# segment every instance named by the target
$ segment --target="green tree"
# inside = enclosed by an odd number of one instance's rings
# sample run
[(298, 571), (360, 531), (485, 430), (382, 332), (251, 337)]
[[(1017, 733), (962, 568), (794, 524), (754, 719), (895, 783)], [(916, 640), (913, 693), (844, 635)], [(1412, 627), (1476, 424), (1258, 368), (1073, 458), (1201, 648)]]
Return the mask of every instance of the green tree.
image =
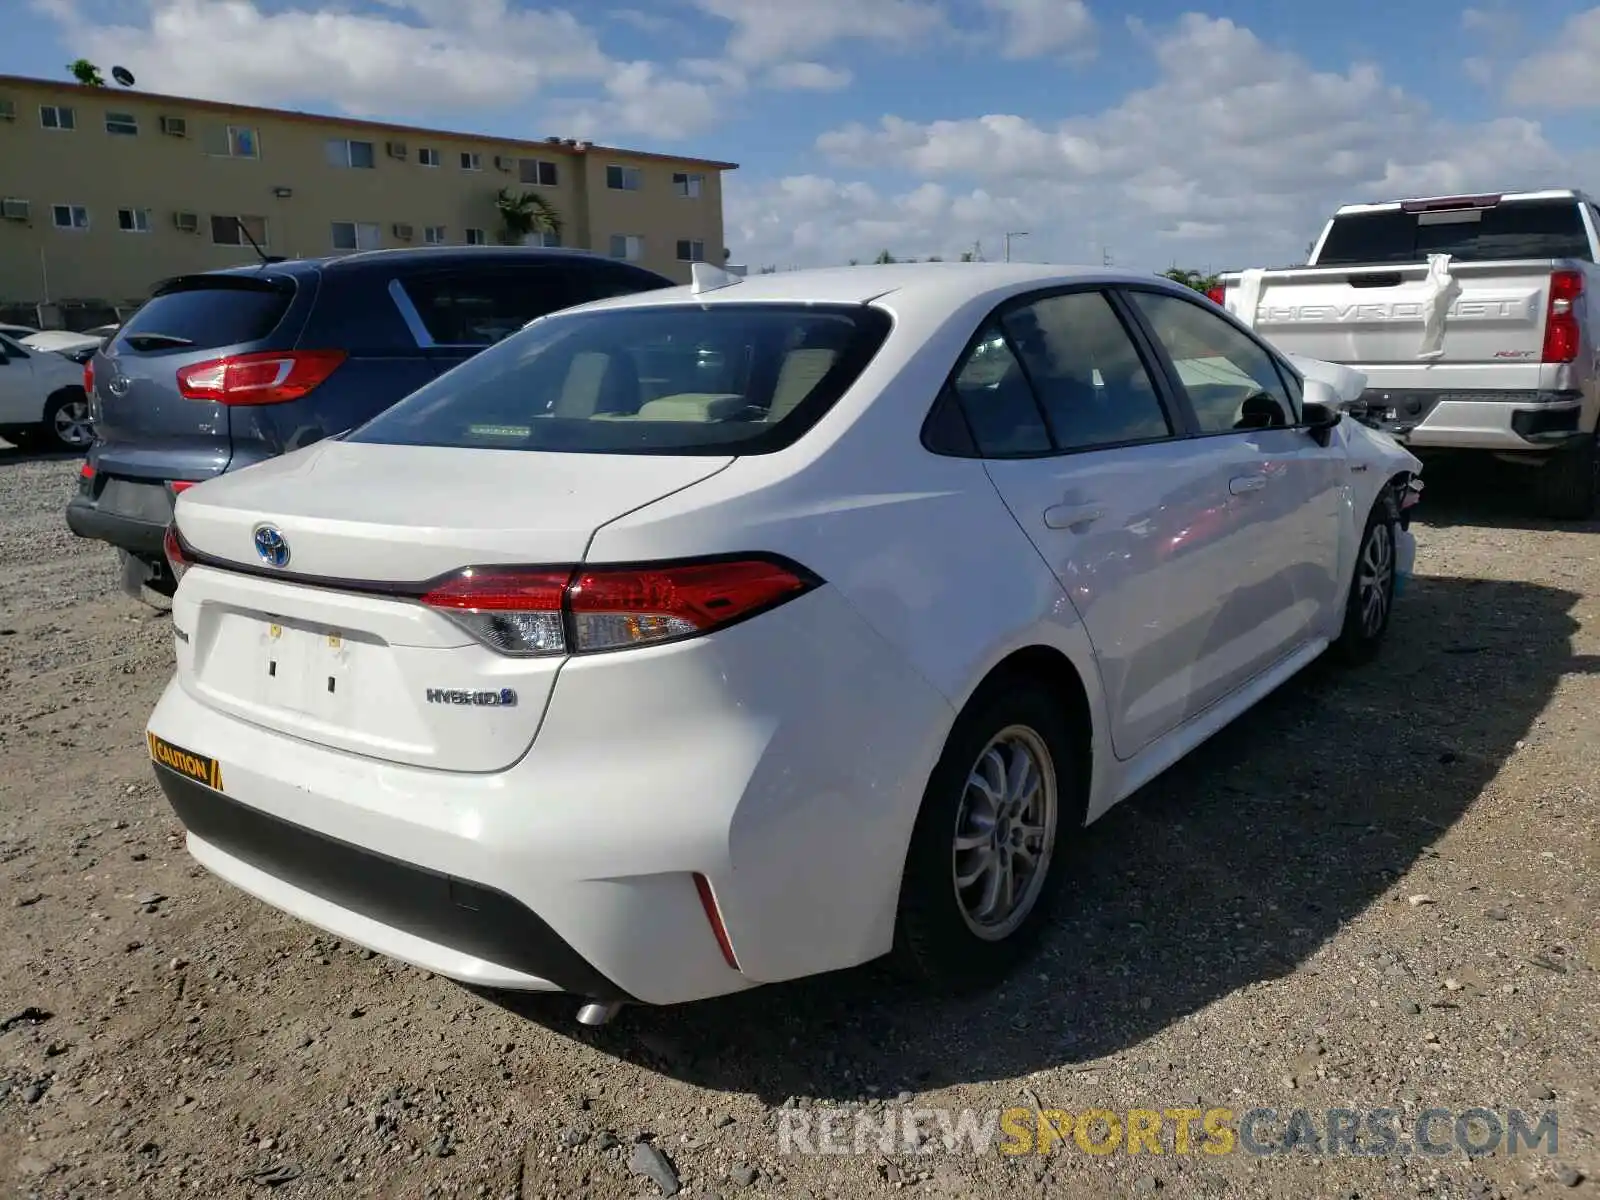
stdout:
[(502, 223), (502, 240), (507, 244), (520, 244), (530, 235), (537, 233), (561, 234), (564, 222), (559, 212), (546, 197), (532, 192), (515, 192), (508, 188), (501, 188), (496, 199), (496, 207)]
[(1217, 275), (1174, 266), (1161, 274), (1167, 278), (1184, 285), (1203, 294), (1219, 285)]
[(79, 83), (87, 86), (104, 87), (105, 82), (98, 67), (88, 59), (80, 58), (67, 65), (67, 69)]

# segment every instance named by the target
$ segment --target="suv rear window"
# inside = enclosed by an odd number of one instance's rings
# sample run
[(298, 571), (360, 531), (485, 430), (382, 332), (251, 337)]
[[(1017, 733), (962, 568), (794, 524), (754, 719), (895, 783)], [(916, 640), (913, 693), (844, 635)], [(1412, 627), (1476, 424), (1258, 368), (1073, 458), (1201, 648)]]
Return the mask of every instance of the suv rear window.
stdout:
[(793, 442), (815, 423), (851, 385), (882, 344), (892, 324), (886, 313), (865, 305), (714, 304), (576, 311), (545, 318), (439, 377), (346, 437), (350, 442), (617, 454), (749, 454), (770, 452)]
[(1350, 266), (1384, 264), (1412, 264), (1424, 261), (1429, 253), (1446, 253), (1461, 261), (1569, 258), (1591, 261), (1592, 256), (1577, 200), (1508, 201), (1483, 209), (1447, 210), (1424, 213), (1392, 210), (1335, 217), (1317, 260), (1317, 266)]
[(295, 281), (287, 276), (216, 276), (187, 277), (167, 282), (119, 329), (116, 342), (133, 350), (181, 349), (208, 349), (260, 340), (272, 332), (284, 317), (295, 295)]

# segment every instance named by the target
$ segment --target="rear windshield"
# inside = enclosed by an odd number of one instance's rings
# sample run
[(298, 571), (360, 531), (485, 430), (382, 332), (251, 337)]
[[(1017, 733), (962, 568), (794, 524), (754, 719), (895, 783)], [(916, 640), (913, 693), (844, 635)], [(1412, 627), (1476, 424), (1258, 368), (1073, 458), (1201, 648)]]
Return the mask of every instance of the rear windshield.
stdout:
[(169, 283), (146, 303), (117, 331), (119, 345), (136, 350), (207, 349), (260, 340), (272, 332), (283, 318), (294, 296), (295, 282), (284, 276), (194, 277)]
[(1446, 253), (1461, 261), (1569, 258), (1592, 260), (1579, 204), (1573, 200), (1506, 201), (1489, 208), (1418, 213), (1395, 210), (1335, 216), (1317, 261), (1317, 266), (1348, 266), (1382, 264), (1412, 264), (1424, 261), (1429, 253)]
[(440, 376), (347, 437), (348, 442), (622, 454), (748, 454), (769, 452), (791, 443), (815, 423), (855, 380), (883, 342), (891, 326), (887, 313), (862, 305), (828, 306), (719, 304), (613, 309), (560, 314), (544, 319)]

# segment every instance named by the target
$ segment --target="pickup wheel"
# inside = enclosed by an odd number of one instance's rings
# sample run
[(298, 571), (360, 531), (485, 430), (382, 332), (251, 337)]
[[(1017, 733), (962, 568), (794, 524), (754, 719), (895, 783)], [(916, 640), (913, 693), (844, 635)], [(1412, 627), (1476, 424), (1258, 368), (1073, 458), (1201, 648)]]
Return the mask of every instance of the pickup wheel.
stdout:
[(1591, 437), (1578, 447), (1558, 451), (1549, 461), (1537, 469), (1537, 497), (1541, 508), (1548, 517), (1561, 520), (1587, 520), (1595, 515), (1597, 495), (1600, 490), (1600, 448), (1595, 437)]
[(1360, 665), (1375, 656), (1387, 632), (1392, 613), (1396, 581), (1398, 517), (1386, 491), (1376, 502), (1366, 523), (1358, 549), (1346, 605), (1343, 628), (1331, 648), (1332, 657), (1346, 665)]

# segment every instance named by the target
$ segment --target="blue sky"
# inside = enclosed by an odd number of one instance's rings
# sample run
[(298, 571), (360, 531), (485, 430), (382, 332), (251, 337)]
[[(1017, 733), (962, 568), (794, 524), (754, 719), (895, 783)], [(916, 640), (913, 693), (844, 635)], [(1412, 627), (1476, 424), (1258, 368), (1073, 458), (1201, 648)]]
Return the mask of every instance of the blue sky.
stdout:
[(955, 254), (975, 244), (997, 257), (1005, 229), (1028, 230), (1018, 256), (1076, 262), (1109, 253), (1120, 266), (1224, 266), (1294, 261), (1334, 203), (1402, 194), (1600, 184), (1600, 7), (1540, 0), (1533, 3), (1346, 0), (1336, 5), (1146, 2), (1115, 8), (1106, 0), (598, 0), (569, 7), (519, 0), (28, 0), (39, 19), (9, 21), (0, 72), (57, 76), (76, 55), (132, 67), (145, 89), (534, 137), (555, 134), (739, 161), (727, 184), (728, 242), (736, 261), (784, 266), (839, 262), (887, 248), (899, 255)]

